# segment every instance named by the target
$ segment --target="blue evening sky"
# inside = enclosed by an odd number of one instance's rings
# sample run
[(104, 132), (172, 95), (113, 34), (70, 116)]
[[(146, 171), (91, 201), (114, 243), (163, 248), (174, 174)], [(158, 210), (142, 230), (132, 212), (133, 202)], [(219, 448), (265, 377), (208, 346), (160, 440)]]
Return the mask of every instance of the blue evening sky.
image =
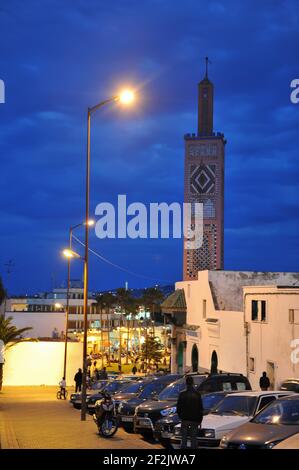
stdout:
[[(290, 103), (290, 81), (299, 77), (298, 56), (299, 32), (299, 5), (297, 0), (206, 1), (202, 0), (42, 0), (11, 0), (0, 5), (0, 77), (6, 85), (6, 104), (0, 104), (0, 144), (1, 166), (0, 189), (0, 272), (10, 292), (21, 293), (48, 290), (66, 280), (66, 264), (59, 252), (68, 242), (68, 227), (84, 218), (84, 184), (86, 137), (86, 108), (114, 94), (124, 85), (131, 85), (138, 90), (137, 101), (129, 111), (112, 105), (97, 113), (92, 119), (92, 158), (91, 211), (101, 201), (115, 202), (117, 194), (126, 194), (129, 202), (183, 202), (183, 177), (184, 133), (197, 131), (197, 84), (204, 74), (204, 56), (211, 57), (210, 76), (215, 86), (215, 130), (224, 132), (227, 139), (225, 185), (225, 269), (297, 271), (299, 263), (298, 237), (299, 227), (299, 167), (298, 163), (299, 105)], [(165, 284), (182, 279), (182, 240), (99, 240), (91, 233), (91, 247), (113, 262), (141, 276), (126, 273), (90, 256), (90, 287), (94, 289), (114, 288), (127, 282), (133, 287), (152, 285), (155, 281)], [(82, 277), (81, 262), (73, 264), (73, 278)], [(5, 265), (11, 259), (15, 264), (8, 280)], [(80, 229), (76, 234), (83, 239)]]

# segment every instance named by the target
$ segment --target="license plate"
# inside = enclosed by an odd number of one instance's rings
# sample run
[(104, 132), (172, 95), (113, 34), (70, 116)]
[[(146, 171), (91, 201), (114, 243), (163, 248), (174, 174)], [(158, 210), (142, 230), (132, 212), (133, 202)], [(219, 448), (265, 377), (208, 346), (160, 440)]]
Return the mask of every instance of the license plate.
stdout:
[(151, 424), (149, 419), (147, 418), (140, 418), (138, 421), (138, 425), (144, 426), (147, 427), (151, 427)]
[(129, 417), (124, 416), (120, 419), (124, 422), (133, 422), (133, 417), (127, 416)]

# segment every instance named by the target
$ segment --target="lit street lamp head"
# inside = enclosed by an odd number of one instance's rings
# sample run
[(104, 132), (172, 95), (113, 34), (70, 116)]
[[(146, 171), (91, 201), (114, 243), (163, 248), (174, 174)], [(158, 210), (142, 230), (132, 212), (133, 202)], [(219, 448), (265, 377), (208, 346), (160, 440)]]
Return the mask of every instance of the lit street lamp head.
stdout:
[(119, 94), (119, 101), (124, 104), (126, 105), (130, 104), (134, 101), (135, 97), (135, 95), (133, 91), (128, 89), (124, 90)]
[(80, 258), (80, 255), (77, 253), (69, 249), (64, 249), (62, 253), (64, 257), (69, 258), (67, 259), (76, 258)]

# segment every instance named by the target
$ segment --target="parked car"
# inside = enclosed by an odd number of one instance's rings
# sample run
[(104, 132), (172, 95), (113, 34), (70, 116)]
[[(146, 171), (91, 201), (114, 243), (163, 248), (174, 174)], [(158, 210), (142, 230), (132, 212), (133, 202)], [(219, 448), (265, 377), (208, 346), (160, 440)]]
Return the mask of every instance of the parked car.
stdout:
[(298, 393), (299, 393), (299, 379), (293, 378), (289, 378), (291, 379), (286, 379), (286, 380), (282, 382), (280, 389), (280, 390), (291, 391)]
[[(153, 436), (155, 424), (161, 418), (175, 413), (178, 399), (180, 392), (185, 389), (185, 376), (163, 390), (154, 400), (149, 400), (139, 406), (136, 410), (134, 418), (134, 431), (144, 436)], [(247, 378), (241, 374), (215, 374), (211, 375), (205, 374), (192, 374), (195, 387), (203, 394), (210, 392), (240, 390), (251, 390), (250, 384)]]
[(266, 448), (270, 449), (291, 436), (299, 432), (299, 396), (296, 394), (291, 394), (271, 403), (247, 423), (223, 437), (221, 443), (221, 448), (238, 449), (245, 449)]
[[(222, 438), (231, 431), (246, 423), (268, 404), (277, 399), (291, 392), (273, 391), (260, 391), (258, 392), (248, 391), (240, 393), (236, 393), (228, 395), (207, 415), (203, 419), (201, 425), (198, 430), (198, 445), (208, 447), (218, 447)], [(175, 427), (174, 437), (170, 440), (174, 448), (180, 447), (181, 437), (181, 424)]]
[(91, 415), (94, 411), (96, 402), (101, 399), (102, 399), (105, 393), (106, 393), (113, 396), (122, 390), (127, 387), (127, 386), (132, 384), (132, 381), (124, 380), (113, 380), (104, 387), (97, 393), (94, 394), (89, 396), (86, 401), (87, 405), (87, 410)]
[(299, 450), (299, 433), (297, 433), (288, 438), (283, 440), (274, 446), (273, 447), (274, 450), (287, 449), (292, 450), (290, 449), (294, 449)]
[[(99, 380), (91, 385), (90, 389), (87, 390), (87, 397), (89, 397), (92, 395), (97, 393), (105, 387), (111, 381), (107, 380)], [(81, 398), (81, 392), (79, 393), (72, 393), (70, 396), (70, 402), (74, 407), (78, 409), (81, 408), (82, 399)]]
[(137, 396), (126, 401), (120, 402), (118, 409), (118, 413), (121, 426), (128, 432), (133, 431), (134, 416), (135, 412), (137, 406), (149, 399), (151, 399), (156, 396), (166, 387), (171, 383), (176, 381), (182, 375), (174, 374), (170, 374), (165, 376), (157, 377), (153, 377), (149, 381), (145, 386), (142, 392)]
[[(165, 448), (172, 448), (171, 439), (174, 433), (175, 426), (181, 422), (181, 420), (176, 412), (172, 414), (157, 420), (155, 424), (153, 433), (155, 440), (159, 441)], [(208, 414), (227, 394), (236, 392), (216, 392), (214, 393), (209, 393), (202, 396), (202, 399), (204, 411), (204, 415)]]

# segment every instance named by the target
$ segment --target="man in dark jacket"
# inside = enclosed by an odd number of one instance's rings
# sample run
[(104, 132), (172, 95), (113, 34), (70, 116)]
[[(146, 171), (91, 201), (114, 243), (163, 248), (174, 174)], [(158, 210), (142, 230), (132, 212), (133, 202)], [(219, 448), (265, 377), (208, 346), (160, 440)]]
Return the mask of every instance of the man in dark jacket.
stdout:
[(270, 381), (265, 371), (261, 374), (263, 375), (260, 378), (260, 382), (259, 380), (260, 387), (262, 391), (267, 391), (270, 386)]
[(192, 376), (186, 376), (186, 382), (187, 390), (181, 392), (178, 399), (177, 408), (177, 413), (179, 417), (182, 421), (181, 426), (182, 439), (181, 444), (181, 449), (186, 449), (188, 436), (190, 436), (191, 440), (191, 448), (196, 450), (197, 446), (197, 436), (198, 428), (202, 421), (203, 415), (203, 408), (202, 401), (200, 393), (195, 390)]
[(75, 385), (75, 392), (81, 392), (82, 382), (82, 371), (80, 367), (74, 377)]

